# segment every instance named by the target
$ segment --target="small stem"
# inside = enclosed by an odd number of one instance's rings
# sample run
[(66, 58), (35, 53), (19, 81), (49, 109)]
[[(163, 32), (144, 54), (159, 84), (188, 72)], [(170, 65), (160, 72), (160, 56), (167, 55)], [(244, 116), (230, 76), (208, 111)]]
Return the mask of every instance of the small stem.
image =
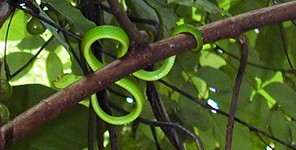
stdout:
[(283, 50), (287, 59), (289, 65), (295, 76), (296, 76), (296, 71), (294, 67), (288, 52), (288, 49), (285, 38), (283, 26), (282, 24), (279, 24), (280, 34), (283, 47)]
[(148, 44), (148, 37), (147, 33), (145, 34), (137, 30), (137, 29), (129, 19), (127, 15), (126, 14), (118, 1), (119, 0), (108, 0), (108, 2), (110, 6), (113, 13), (113, 14), (119, 23), (127, 33), (132, 41), (134, 41), (136, 45), (137, 44), (145, 46)]
[[(193, 96), (181, 89), (163, 80), (159, 80), (159, 82), (165, 85), (170, 88), (186, 97), (190, 100), (209, 110), (215, 110), (217, 113), (222, 115), (226, 117), (229, 117), (229, 115), (228, 113), (223, 111), (219, 109), (214, 108), (206, 103), (205, 101), (197, 98)], [(257, 128), (242, 120), (236, 117), (235, 116), (234, 120), (242, 125), (247, 127), (251, 132), (259, 133), (277, 142), (294, 150), (296, 150), (296, 147), (287, 143), (280, 139), (264, 131)]]
[(47, 19), (42, 16), (40, 16), (40, 15), (33, 12), (25, 9), (17, 4), (10, 0), (9, 1), (8, 0), (9, 4), (23, 11), (28, 14), (32, 15), (32, 16), (37, 18), (48, 24), (57, 29), (70, 36), (76, 39), (81, 41), (83, 39), (80, 36), (75, 34), (71, 32), (66, 29), (65, 29), (53, 22)]
[(248, 48), (246, 40), (244, 36), (239, 36), (238, 41), (241, 46), (241, 60), (239, 65), (239, 69), (237, 74), (233, 91), (233, 93), (230, 108), (229, 112), (229, 116), (228, 121), (226, 133), (226, 139), (225, 150), (231, 150), (232, 140), (233, 130), (235, 117), (238, 99), (239, 99), (239, 93), (241, 85), (243, 78), (243, 73), (246, 67), (248, 56)]
[(49, 37), (51, 38), (49, 39), (43, 44), (35, 55), (27, 61), (25, 65), (24, 65), (15, 72), (12, 74), (11, 74), (9, 79), (11, 79), (15, 77), (17, 75), (32, 63), (42, 51), (53, 39), (55, 37), (51, 36), (53, 37)]

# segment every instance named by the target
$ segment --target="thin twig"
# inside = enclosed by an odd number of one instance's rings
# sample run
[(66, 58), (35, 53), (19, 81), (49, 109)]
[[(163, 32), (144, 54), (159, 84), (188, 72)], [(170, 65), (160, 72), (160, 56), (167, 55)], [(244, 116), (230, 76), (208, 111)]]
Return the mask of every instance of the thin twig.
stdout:
[(9, 79), (12, 79), (13, 78), (26, 68), (30, 65), (32, 64), (32, 63), (37, 57), (44, 49), (54, 38), (54, 36), (51, 36), (40, 48), (36, 54), (27, 61), (25, 65), (24, 65), (12, 74), (11, 74)]
[[(146, 94), (153, 111), (154, 115), (157, 120), (157, 121), (164, 122), (171, 122), (170, 118), (166, 110), (163, 102), (158, 92), (154, 83), (152, 82), (147, 82), (147, 87)], [(179, 137), (176, 131), (176, 130), (169, 128), (162, 128), (164, 127), (160, 128), (163, 130), (170, 142), (174, 145), (176, 149), (180, 150), (184, 150), (184, 147), (180, 141)]]
[(275, 149), (269, 145), (259, 134), (260, 133), (255, 132), (255, 133), (260, 140), (267, 146), (273, 150)]
[(155, 128), (152, 126), (150, 126), (150, 129), (152, 133), (155, 143), (156, 147), (157, 150), (162, 150), (162, 149), (159, 143), (156, 133)]
[(14, 15), (15, 9), (12, 11), (11, 17), (8, 23), (8, 26), (6, 32), (4, 44), (4, 67), (7, 80), (9, 80), (11, 78), (10, 71), (7, 61), (7, 46), (9, 31), (12, 20)]
[(35, 13), (32, 11), (26, 9), (22, 7), (16, 3), (10, 0), (9, 1), (8, 0), (9, 4), (25, 12), (26, 13), (31, 15), (39, 19), (55, 28), (72, 37), (78, 40), (82, 40), (81, 36), (77, 35), (74, 33), (68, 30), (63, 28), (57, 24), (47, 19), (40, 15)]
[(296, 71), (294, 67), (291, 59), (289, 55), (288, 48), (286, 42), (284, 33), (283, 24), (279, 24), (280, 34), (283, 47), (283, 50), (287, 59), (289, 65), (295, 76), (296, 76)]
[[(248, 65), (259, 68), (267, 70), (276, 71), (280, 71), (286, 73), (294, 73), (296, 70), (296, 69), (294, 70), (288, 70), (276, 68), (272, 68), (267, 66), (256, 64), (252, 62), (247, 62)], [(231, 53), (227, 51), (220, 47), (221, 46), (216, 45), (216, 50), (219, 55), (224, 58), (224, 57), (221, 55), (225, 53), (226, 54), (236, 60), (240, 60), (240, 58), (234, 54)], [(222, 52), (219, 52), (220, 51)]]
[(156, 126), (160, 127), (173, 128), (178, 129), (182, 131), (188, 135), (194, 140), (197, 145), (197, 146), (199, 149), (200, 150), (204, 150), (203, 145), (201, 141), (200, 137), (199, 137), (184, 127), (176, 123), (166, 122), (159, 122), (147, 120), (139, 117), (140, 118), (136, 119), (142, 123), (147, 124), (151, 126)]
[[(149, 65), (173, 55), (179, 54), (183, 52), (188, 51), (196, 46), (196, 39), (190, 35), (184, 34), (178, 34), (178, 35), (150, 44), (149, 48), (136, 51), (132, 51), (123, 58), (112, 62), (101, 69), (87, 76), (68, 87), (42, 100), (37, 104), (24, 112), (0, 128), (0, 149), (4, 149), (22, 139), (42, 125), (52, 120), (57, 117), (62, 113), (68, 110), (82, 100), (96, 92), (105, 88), (109, 85), (122, 78), (128, 76), (132, 73)], [(250, 30), (271, 24), (279, 23), (284, 21), (291, 20), (296, 18), (296, 12), (295, 14), (296, 5), (295, 1), (285, 3), (270, 7), (259, 9), (215, 22), (199, 27), (199, 29), (202, 33), (205, 44), (227, 38), (231, 38), (239, 36), (244, 32)], [(290, 145), (284, 142), (282, 142), (285, 144)]]
[[(182, 131), (188, 135), (195, 141), (197, 146), (198, 146), (199, 150), (204, 150), (204, 149), (203, 145), (199, 136), (195, 135), (195, 134), (184, 127), (177, 123), (167, 122), (152, 121), (144, 119), (144, 118), (139, 117), (135, 120), (142, 123), (147, 124), (151, 126), (157, 126), (163, 128), (171, 128), (178, 129)], [(123, 114), (127, 114), (128, 112), (112, 103), (109, 104), (117, 111)]]
[(135, 42), (135, 44), (144, 45), (142, 46), (147, 46), (148, 42), (148, 37), (147, 33), (145, 34), (139, 31), (138, 30), (129, 19), (127, 15), (124, 11), (119, 2), (117, 1), (119, 0), (107, 0), (109, 4), (113, 14), (119, 23), (125, 31), (126, 31), (129, 36), (131, 40)]
[[(163, 80), (157, 80), (161, 83), (172, 89), (186, 97), (190, 100), (209, 110), (213, 110), (217, 112), (217, 113), (222, 115), (226, 117), (229, 117), (229, 115), (228, 113), (223, 111), (219, 109), (217, 109), (209, 105), (203, 100), (197, 98), (193, 96), (179, 88)], [(266, 132), (257, 128), (242, 120), (236, 117), (235, 116), (234, 120), (239, 123), (247, 127), (250, 131), (259, 133), (277, 142), (294, 150), (296, 150), (296, 146), (295, 148), (294, 146), (289, 144), (282, 140)]]
[(239, 38), (238, 36), (238, 42), (241, 46), (241, 60), (239, 66), (238, 72), (236, 77), (235, 84), (233, 90), (232, 98), (230, 106), (229, 115), (227, 126), (226, 135), (225, 146), (225, 150), (231, 150), (232, 140), (233, 131), (235, 114), (236, 114), (237, 103), (239, 98), (239, 93), (241, 85), (243, 78), (244, 71), (246, 67), (248, 56), (248, 49), (247, 42), (244, 36), (240, 36)]

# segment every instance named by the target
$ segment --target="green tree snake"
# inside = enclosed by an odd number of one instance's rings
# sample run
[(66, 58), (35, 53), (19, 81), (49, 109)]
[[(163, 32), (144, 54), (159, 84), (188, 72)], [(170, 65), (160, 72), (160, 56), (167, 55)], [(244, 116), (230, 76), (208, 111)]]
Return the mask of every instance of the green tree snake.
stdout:
[[(120, 45), (119, 45), (117, 54), (117, 58), (123, 57), (128, 51), (130, 41), (128, 35), (120, 28), (115, 26), (107, 25), (102, 25), (104, 26), (99, 26), (88, 31), (85, 35), (82, 41), (81, 46), (84, 56), (87, 62), (91, 69), (95, 71), (100, 69), (105, 66), (105, 65), (96, 58), (91, 50), (91, 45), (98, 40), (105, 39), (109, 39), (113, 40), (118, 41)], [(144, 106), (145, 95), (142, 89), (133, 82), (127, 78), (123, 78), (115, 82), (115, 84), (125, 89), (132, 94), (136, 103), (135, 107), (129, 114), (122, 116), (113, 116), (106, 113), (102, 110), (98, 102), (95, 93), (91, 97), (91, 102), (95, 112), (100, 117), (105, 121), (111, 124), (120, 125), (125, 124), (131, 122), (137, 118), (141, 113), (142, 109)], [(147, 81), (154, 81), (162, 78), (167, 75), (172, 68), (174, 64), (176, 56), (171, 56), (165, 60), (161, 67), (156, 70), (151, 71), (140, 70), (132, 74), (138, 78)], [(192, 34), (195, 38), (197, 43), (197, 47), (193, 50), (201, 50), (203, 43), (201, 32), (193, 26), (186, 24), (184, 24), (179, 26), (173, 30), (172, 35), (186, 32)]]

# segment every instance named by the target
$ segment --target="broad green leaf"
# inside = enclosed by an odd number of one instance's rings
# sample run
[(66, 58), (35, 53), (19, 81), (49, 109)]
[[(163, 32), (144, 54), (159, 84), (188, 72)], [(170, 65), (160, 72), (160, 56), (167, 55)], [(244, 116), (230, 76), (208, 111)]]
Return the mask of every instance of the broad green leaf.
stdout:
[(229, 76), (220, 70), (212, 68), (213, 67), (209, 67), (205, 66), (207, 67), (203, 67), (199, 69), (198, 68), (197, 75), (198, 76), (204, 80), (208, 85), (208, 87), (210, 87), (214, 88), (219, 91), (227, 91), (232, 90), (233, 85), (233, 81), (231, 80)]
[(189, 73), (194, 73), (199, 64), (198, 61), (198, 53), (188, 52), (187, 52), (177, 55), (176, 59), (176, 63), (178, 63), (184, 72)]
[[(151, 127), (143, 124), (142, 124), (140, 125), (139, 126), (139, 130), (141, 130), (147, 138), (149, 138), (152, 142), (154, 139), (152, 132), (150, 128)], [(165, 135), (163, 131), (162, 131), (160, 127), (155, 127), (154, 130), (155, 128), (156, 135), (159, 140), (162, 140), (163, 139)]]
[(246, 0), (238, 0), (236, 1), (231, 1), (231, 5), (232, 4), (229, 10), (229, 14), (230, 13), (233, 15), (235, 15), (247, 12), (253, 10), (268, 6), (270, 4), (267, 1), (263, 0), (254, 1)]
[(83, 34), (85, 33), (92, 28), (94, 28), (96, 25), (92, 22), (87, 19), (82, 15), (81, 11), (77, 9), (72, 6), (65, 0), (43, 0), (43, 2), (45, 2), (49, 3), (54, 6), (54, 8), (58, 10), (61, 14), (65, 15), (68, 19), (70, 19), (79, 33)]
[(21, 50), (32, 50), (40, 48), (42, 44), (44, 44), (45, 41), (44, 40), (41, 36), (29, 36), (27, 37), (22, 39), (20, 43), (17, 44), (17, 47)]
[(63, 74), (63, 65), (60, 59), (54, 52), (50, 52), (46, 60), (46, 70), (49, 82), (50, 83), (51, 83), (57, 78), (61, 75)]
[[(14, 150), (31, 149), (42, 149), (46, 150), (53, 149), (74, 149), (86, 147), (87, 133), (87, 109), (78, 106), (73, 108), (67, 112), (63, 114), (56, 119), (44, 125), (33, 133), (28, 136), (8, 149)], [(36, 104), (45, 98), (51, 95), (56, 91), (50, 88), (46, 87), (42, 85), (34, 84), (29, 85), (25, 85), (17, 86), (13, 87), (13, 95), (10, 101), (6, 104), (10, 109), (12, 119), (18, 115)]]
[[(11, 73), (14, 73), (29, 61), (33, 56), (31, 53), (23, 52), (15, 52), (13, 53), (9, 53), (6, 58), (7, 58), (7, 62)], [(31, 64), (26, 67), (23, 71), (14, 78), (13, 78), (14, 80), (25, 75), (30, 69), (32, 66), (33, 61), (32, 63), (31, 61)]]
[[(288, 49), (287, 49), (289, 57), (290, 58), (292, 63), (295, 68), (296, 65), (296, 55), (295, 51), (296, 43), (294, 39), (293, 41), (293, 38), (296, 33), (295, 24), (294, 24), (291, 22), (287, 22), (283, 23), (284, 28), (284, 32), (286, 44)], [(291, 66), (287, 67), (290, 68), (290, 67)]]
[(200, 98), (207, 99), (209, 96), (209, 90), (206, 82), (200, 78), (196, 76), (192, 77), (189, 79), (193, 82), (192, 83), (198, 91), (198, 97)]
[[(133, 0), (127, 0), (125, 1), (127, 6), (130, 11), (130, 13), (129, 15), (136, 18), (146, 19), (155, 21), (160, 22), (157, 13), (148, 5), (147, 5), (145, 1)], [(157, 33), (155, 26), (150, 25), (143, 23), (139, 23), (136, 21), (135, 20), (136, 25), (139, 30), (143, 30), (147, 32), (149, 36), (149, 41), (152, 42), (154, 41), (154, 38)], [(133, 21), (133, 19), (130, 20)]]
[[(269, 124), (271, 131), (272, 135), (273, 135), (284, 141), (288, 141), (289, 137), (289, 123), (286, 119), (285, 114), (282, 112), (278, 110), (274, 110), (270, 119), (270, 124)], [(276, 143), (275, 149), (283, 149), (286, 147), (279, 143)]]
[(252, 144), (250, 140), (250, 131), (245, 127), (240, 124), (235, 124), (233, 132), (233, 136), (232, 140), (233, 144), (232, 145), (232, 149), (247, 150), (251, 150), (252, 148)]
[(296, 95), (296, 92), (292, 89), (286, 85), (281, 83), (275, 82), (273, 83), (271, 83), (264, 87), (264, 90), (276, 100), (279, 105), (279, 107), (281, 107), (285, 113), (286, 113), (291, 117), (296, 118), (296, 113), (295, 109), (296, 103), (295, 99)]
[(11, 115), (12, 118), (16, 117), (19, 114), (23, 112), (27, 109), (38, 103), (41, 100), (49, 96), (55, 92), (57, 91), (42, 85), (36, 84), (29, 84), (31, 85), (26, 85), (14, 86), (13, 89), (13, 93), (12, 97), (9, 102), (5, 103), (10, 109)]
[(9, 150), (21, 150), (25, 149), (30, 150), (34, 149), (51, 150), (55, 149), (58, 150), (82, 149), (87, 147), (87, 122), (88, 124), (87, 117), (87, 109), (78, 105), (70, 110), (62, 114), (57, 118), (50, 122), (42, 126), (35, 131), (31, 134), (23, 139), (18, 143), (12, 146)]
[[(199, 135), (204, 146), (204, 149), (207, 150), (214, 150), (216, 147), (216, 141), (213, 134), (213, 128), (212, 128), (208, 130), (200, 130), (197, 132), (201, 133)], [(196, 150), (196, 144), (194, 143), (190, 143), (190, 148), (188, 145), (188, 149), (192, 148), (190, 149), (192, 150)], [(210, 139), (212, 140), (209, 140)]]
[(190, 0), (169, 0), (168, 3), (175, 3), (186, 6), (191, 7), (195, 7), (199, 9), (202, 9), (210, 13), (219, 13), (223, 14), (227, 16), (231, 16), (231, 14), (227, 13), (229, 12), (222, 10), (224, 9), (221, 9), (212, 3), (206, 0), (197, 0), (193, 2)]
[[(17, 9), (14, 15), (13, 19), (9, 28), (9, 31), (8, 40), (13, 41), (21, 40), (26, 37), (27, 32), (26, 31), (26, 26), (27, 18), (26, 14), (22, 11)], [(0, 29), (0, 41), (4, 41), (7, 31), (9, 20), (11, 18), (7, 19), (3, 26)]]
[(254, 99), (251, 103), (251, 107), (247, 107), (251, 110), (243, 112), (249, 114), (250, 117), (248, 122), (253, 125), (261, 129), (265, 129), (267, 126), (270, 119), (270, 110), (265, 99), (261, 95), (257, 94)]
[(218, 69), (219, 68), (222, 66), (226, 65), (226, 61), (218, 55), (213, 52), (205, 51), (201, 51), (201, 57), (200, 55), (199, 60), (200, 64), (202, 67), (207, 66)]
[(159, 0), (152, 0), (154, 1), (149, 0), (145, 0), (145, 1), (147, 4), (147, 5), (151, 6), (158, 15), (159, 18), (161, 18), (161, 23), (163, 26), (165, 35), (167, 36), (171, 34), (168, 34), (170, 30), (174, 28), (178, 19), (178, 17), (175, 13), (175, 12), (172, 7), (169, 7), (169, 5), (162, 1), (162, 2)]
[(272, 25), (259, 29), (260, 32), (257, 38), (256, 46), (255, 48), (258, 52), (260, 58), (262, 62), (263, 62), (271, 67), (276, 68), (281, 68), (283, 65), (283, 63), (286, 58), (283, 47), (283, 45), (280, 34), (279, 25)]
[[(209, 115), (209, 111), (204, 109), (197, 104), (181, 95), (178, 101), (178, 108), (177, 115), (185, 126), (188, 127), (197, 127), (201, 130), (208, 130), (210, 127), (211, 129), (211, 120), (210, 122), (211, 116)], [(184, 90), (192, 95), (196, 95), (195, 92), (197, 92), (191, 85), (187, 84), (182, 88)]]
[(296, 141), (296, 122), (294, 121), (292, 122), (290, 122), (289, 125), (289, 131), (291, 134), (291, 139), (290, 144), (294, 145), (295, 147)]
[(137, 17), (141, 17), (146, 16), (143, 18), (147, 19), (150, 19), (155, 21), (159, 21), (158, 18), (157, 13), (148, 5), (147, 5), (145, 1), (133, 0), (126, 0), (126, 4), (127, 6), (131, 11), (131, 15)]
[(227, 118), (226, 117), (222, 117), (219, 115), (213, 115), (213, 131), (214, 139), (212, 140), (216, 140), (216, 147), (220, 149), (224, 149), (225, 145), (226, 129), (227, 122)]

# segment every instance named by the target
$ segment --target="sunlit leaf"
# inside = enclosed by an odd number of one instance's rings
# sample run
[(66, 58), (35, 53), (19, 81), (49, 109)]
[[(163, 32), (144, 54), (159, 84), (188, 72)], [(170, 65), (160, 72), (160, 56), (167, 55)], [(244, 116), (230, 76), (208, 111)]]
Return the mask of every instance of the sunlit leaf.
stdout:
[(49, 82), (51, 83), (57, 78), (61, 75), (63, 74), (63, 65), (60, 59), (54, 52), (50, 52), (46, 60), (46, 69)]
[[(7, 62), (11, 73), (15, 73), (17, 71), (27, 63), (34, 55), (30, 53), (24, 52), (15, 52), (13, 53), (9, 53), (7, 56)], [(14, 78), (15, 79), (16, 79), (24, 75), (29, 71), (32, 66), (33, 62), (30, 62), (30, 66), (29, 64), (24, 70), (21, 71), (19, 75)]]
[(209, 66), (214, 68), (218, 68), (217, 69), (224, 65), (226, 65), (226, 63), (224, 59), (223, 59), (213, 52), (206, 51), (202, 51), (201, 54), (200, 58), (199, 56), (200, 65), (204, 67), (205, 66)]
[[(14, 15), (13, 19), (9, 28), (9, 31), (8, 40), (12, 41), (19, 40), (23, 40), (21, 39), (25, 38), (27, 31), (26, 32), (26, 27), (27, 17), (23, 11), (17, 10), (16, 11)], [(4, 41), (7, 31), (9, 19), (5, 21), (5, 23), (0, 29), (0, 40), (3, 41)]]

